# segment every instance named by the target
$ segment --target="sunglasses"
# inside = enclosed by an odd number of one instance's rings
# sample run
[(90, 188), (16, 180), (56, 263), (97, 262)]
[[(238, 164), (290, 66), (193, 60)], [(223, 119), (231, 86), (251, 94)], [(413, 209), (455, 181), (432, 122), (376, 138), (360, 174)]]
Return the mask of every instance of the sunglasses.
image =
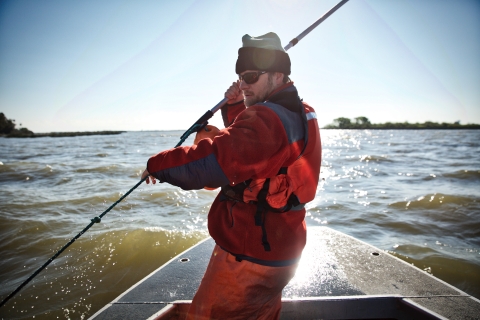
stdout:
[(242, 80), (247, 84), (252, 84), (256, 83), (261, 75), (267, 73), (267, 71), (259, 71), (257, 72), (248, 72), (242, 75), (239, 75), (239, 80), (242, 81)]

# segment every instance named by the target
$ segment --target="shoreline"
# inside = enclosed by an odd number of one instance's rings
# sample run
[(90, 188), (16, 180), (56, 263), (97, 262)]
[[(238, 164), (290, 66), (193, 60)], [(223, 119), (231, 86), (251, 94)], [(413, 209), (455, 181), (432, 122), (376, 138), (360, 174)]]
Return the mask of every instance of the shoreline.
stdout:
[(127, 131), (95, 131), (73, 132), (60, 132), (38, 133), (24, 133), (20, 131), (16, 134), (0, 135), (1, 137), (12, 138), (29, 138), (52, 137), (70, 137), (81, 136), (102, 135), (112, 135), (121, 134)]
[(458, 121), (451, 123), (444, 122), (440, 123), (430, 121), (411, 123), (407, 121), (403, 122), (392, 122), (388, 121), (383, 123), (371, 123), (367, 117), (361, 116), (353, 119), (342, 117), (334, 119), (333, 123), (324, 126), (323, 129), (388, 129), (386, 130), (397, 129), (401, 130), (408, 129), (418, 129), (422, 130), (429, 129), (449, 130), (454, 129), (480, 129), (480, 124), (476, 124), (472, 123), (462, 124)]
[(321, 128), (319, 129), (326, 130), (478, 130), (480, 129), (480, 125), (475, 125), (475, 127), (445, 127), (447, 128), (439, 127), (413, 127), (409, 128), (387, 127), (367, 127), (363, 128), (353, 127), (344, 127), (340, 128), (336, 127), (327, 127)]

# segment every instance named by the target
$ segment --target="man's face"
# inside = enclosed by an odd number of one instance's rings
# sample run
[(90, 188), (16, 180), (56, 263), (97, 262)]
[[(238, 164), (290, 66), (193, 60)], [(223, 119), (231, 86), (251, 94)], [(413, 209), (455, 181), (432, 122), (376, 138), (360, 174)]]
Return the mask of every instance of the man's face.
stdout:
[[(265, 101), (268, 96), (275, 88), (271, 75), (267, 73), (259, 75), (258, 81), (252, 84), (248, 84), (243, 80), (240, 81), (240, 88), (244, 96), (244, 102), (247, 107), (249, 107), (259, 102)], [(255, 70), (246, 70), (239, 75), (243, 75), (250, 72), (258, 72)]]

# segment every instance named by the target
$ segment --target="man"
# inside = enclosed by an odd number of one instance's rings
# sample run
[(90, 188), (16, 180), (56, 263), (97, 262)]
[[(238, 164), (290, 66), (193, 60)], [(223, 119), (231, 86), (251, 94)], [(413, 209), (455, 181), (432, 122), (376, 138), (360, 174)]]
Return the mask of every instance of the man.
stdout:
[(321, 158), (321, 146), (318, 126), (314, 109), (301, 101), (294, 85), (289, 79), (291, 63), (276, 34), (269, 33), (258, 37), (243, 36), (236, 64), (236, 72), (240, 78), (225, 93), (229, 103), (221, 110), (226, 129), (199, 132), (194, 146), (176, 148), (162, 152), (150, 158), (142, 178), (151, 175), (147, 182), (155, 182), (155, 178), (186, 189), (194, 189), (223, 187), (211, 207), (208, 218), (208, 229), (216, 244), (202, 282), (193, 300), (187, 319), (279, 319), (282, 289), (294, 275), (297, 265), (306, 242), (305, 204), (314, 199), (319, 177)]

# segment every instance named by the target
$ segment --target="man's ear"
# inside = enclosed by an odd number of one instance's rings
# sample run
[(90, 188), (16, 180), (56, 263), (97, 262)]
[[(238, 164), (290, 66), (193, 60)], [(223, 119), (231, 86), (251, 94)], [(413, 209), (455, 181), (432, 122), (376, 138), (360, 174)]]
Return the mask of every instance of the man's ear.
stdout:
[(282, 85), (283, 83), (284, 74), (279, 72), (275, 72), (274, 78), (275, 80), (275, 84), (278, 85)]

